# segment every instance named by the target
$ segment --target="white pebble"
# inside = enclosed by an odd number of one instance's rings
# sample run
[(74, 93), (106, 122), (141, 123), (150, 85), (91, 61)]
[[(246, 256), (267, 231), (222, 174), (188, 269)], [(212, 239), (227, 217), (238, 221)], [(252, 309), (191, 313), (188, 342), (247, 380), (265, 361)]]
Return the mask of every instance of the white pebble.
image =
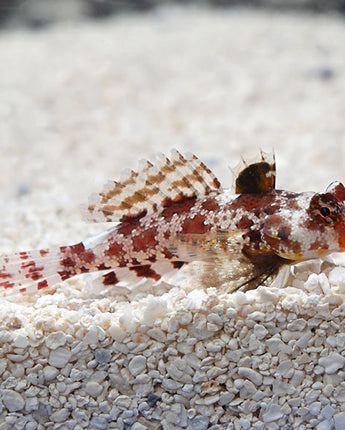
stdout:
[(37, 410), (39, 406), (38, 397), (30, 397), (25, 400), (25, 409), (27, 412), (31, 412)]
[(88, 413), (84, 409), (78, 408), (73, 411), (73, 416), (77, 419), (81, 421), (88, 421)]
[(321, 391), (319, 390), (313, 389), (309, 389), (306, 394), (305, 399), (308, 404), (312, 403), (316, 400), (317, 400), (319, 396)]
[(146, 368), (146, 359), (144, 356), (140, 355), (139, 356), (135, 356), (129, 363), (129, 364), (128, 368), (132, 375), (135, 376), (136, 376), (143, 372)]
[(236, 303), (237, 307), (242, 307), (242, 306), (247, 304), (250, 303), (249, 295), (245, 294), (246, 293), (239, 291), (235, 291), (237, 292), (233, 293), (233, 297)]
[(61, 423), (65, 422), (68, 417), (69, 417), (70, 413), (68, 409), (64, 408), (63, 408), (55, 412), (53, 412), (50, 416), (50, 420), (54, 422)]
[(254, 327), (254, 331), (255, 337), (259, 340), (263, 339), (268, 333), (268, 331), (264, 326), (260, 324), (256, 324)]
[(309, 405), (310, 411), (310, 413), (314, 416), (318, 416), (321, 409), (321, 402), (315, 402)]
[[(150, 378), (149, 382), (145, 382), (141, 383), (139, 381), (135, 380), (133, 385), (133, 389), (136, 395), (141, 398), (143, 397), (147, 397), (152, 391), (153, 386), (152, 385), (151, 379)], [(141, 376), (140, 374), (139, 377)]]
[(185, 355), (191, 354), (193, 350), (194, 345), (186, 342), (179, 342), (177, 345), (177, 350), (181, 353)]
[(322, 415), (326, 420), (330, 421), (332, 418), (335, 412), (335, 410), (330, 405), (326, 405), (322, 410)]
[(246, 378), (253, 382), (254, 384), (258, 386), (262, 384), (263, 379), (262, 375), (258, 372), (248, 367), (239, 367), (238, 369), (238, 373), (240, 377)]
[(206, 343), (206, 350), (209, 352), (218, 352), (222, 350), (223, 344), (219, 339), (216, 339)]
[(27, 336), (20, 334), (14, 339), (13, 345), (17, 348), (26, 348), (29, 344), (29, 342)]
[(286, 345), (282, 342), (280, 338), (276, 337), (268, 338), (266, 342), (270, 352), (272, 353), (270, 354), (276, 355), (280, 352), (284, 352)]
[(179, 313), (176, 317), (180, 325), (184, 326), (190, 324), (193, 318), (193, 316), (191, 312), (190, 312), (183, 311)]
[(222, 325), (223, 323), (222, 319), (221, 318), (218, 314), (214, 313), (211, 313), (207, 316), (207, 320), (211, 323), (218, 325)]
[(318, 281), (321, 288), (324, 294), (325, 294), (329, 293), (330, 289), (330, 284), (328, 279), (325, 273), (320, 273), (318, 276)]
[(131, 427), (131, 430), (147, 430), (148, 428), (142, 424), (138, 422), (134, 423)]
[(6, 330), (0, 330), (0, 344), (3, 344), (7, 342), (12, 342), (13, 338), (12, 335), (13, 337), (12, 333)]
[(330, 422), (325, 420), (323, 421), (322, 421), (316, 426), (316, 430), (332, 430), (333, 426), (334, 425)]
[(257, 321), (264, 322), (266, 318), (266, 314), (264, 312), (258, 311), (253, 311), (249, 316), (252, 320)]
[(333, 374), (338, 370), (345, 366), (345, 358), (341, 355), (335, 352), (333, 352), (328, 356), (319, 358), (319, 364), (325, 368), (325, 372), (328, 374)]
[(121, 342), (125, 339), (126, 335), (126, 331), (123, 328), (116, 324), (112, 324), (109, 328), (108, 331), (111, 337), (116, 341)]
[(265, 423), (272, 422), (280, 419), (283, 415), (283, 413), (280, 406), (276, 404), (271, 404), (263, 414), (263, 419)]
[(185, 309), (195, 310), (199, 310), (204, 307), (204, 303), (208, 300), (208, 295), (202, 290), (196, 289), (192, 291), (191, 291), (183, 301), (183, 306), (184, 304)]
[(287, 329), (291, 331), (295, 331), (302, 332), (305, 328), (307, 324), (307, 322), (305, 319), (299, 318), (300, 319), (296, 319), (291, 322), (287, 324)]
[(160, 298), (153, 298), (146, 307), (143, 312), (143, 318), (142, 320), (143, 324), (150, 326), (157, 320), (157, 318), (164, 316), (167, 312), (167, 301)]
[(280, 362), (277, 368), (277, 371), (284, 376), (285, 376), (287, 372), (291, 369), (292, 369), (293, 365), (292, 361), (290, 360), (282, 360), (284, 361)]
[(329, 282), (331, 285), (336, 286), (342, 288), (345, 286), (345, 268), (343, 267), (335, 267), (329, 274), (328, 276)]
[(240, 397), (244, 399), (246, 399), (250, 398), (257, 392), (257, 388), (255, 386), (251, 381), (247, 380), (245, 380), (243, 384), (243, 386), (240, 390)]
[(49, 357), (48, 363), (52, 366), (59, 368), (61, 368), (65, 367), (71, 357), (71, 353), (69, 349), (64, 347), (60, 347), (56, 349), (51, 351)]
[(19, 411), (23, 409), (25, 405), (25, 402), (21, 394), (13, 390), (9, 389), (5, 389), (1, 391), (3, 403), (8, 410), (10, 412), (14, 412)]
[(43, 374), (47, 382), (51, 382), (54, 378), (55, 379), (58, 374), (59, 374), (59, 370), (55, 367), (51, 366), (45, 366), (43, 369)]
[(178, 389), (182, 387), (183, 384), (179, 382), (175, 381), (174, 380), (169, 378), (165, 378), (162, 383), (162, 387), (168, 390), (169, 390), (173, 391)]
[(230, 392), (225, 391), (220, 394), (219, 402), (218, 402), (221, 406), (229, 404), (233, 399), (235, 396), (236, 395)]
[(100, 416), (96, 416), (91, 419), (92, 428), (94, 428), (97, 430), (107, 430), (108, 428), (108, 423), (106, 419), (106, 418)]
[(338, 430), (344, 430), (345, 428), (345, 412), (341, 412), (336, 414), (335, 414), (333, 418), (334, 418), (335, 429)]
[(15, 378), (19, 378), (23, 377), (24, 373), (24, 368), (22, 364), (14, 364), (11, 369), (13, 376), (17, 377)]
[(168, 333), (174, 333), (178, 331), (179, 327), (179, 323), (176, 319), (172, 318), (168, 318), (170, 319), (165, 319), (165, 320), (167, 324), (167, 329)]
[(124, 410), (125, 410), (129, 408), (131, 404), (131, 398), (125, 395), (121, 395), (116, 398), (115, 403), (116, 405)]
[(90, 345), (94, 344), (94, 345), (98, 343), (99, 338), (98, 337), (98, 332), (97, 327), (93, 327), (93, 326), (89, 328), (87, 333), (85, 334), (84, 339), (83, 339), (85, 343)]
[(241, 430), (249, 430), (251, 428), (251, 424), (250, 420), (244, 418), (240, 418), (240, 420)]
[(18, 354), (7, 354), (7, 357), (10, 361), (15, 362), (22, 362), (27, 358), (28, 354), (26, 352), (24, 355)]
[(85, 390), (89, 395), (93, 397), (97, 397), (102, 391), (103, 389), (102, 385), (97, 382), (93, 381), (88, 381), (85, 386)]
[(199, 405), (210, 405), (215, 403), (218, 402), (220, 396), (218, 395), (220, 394), (215, 394), (217, 395), (203, 397), (203, 398), (196, 399), (195, 403)]
[(166, 340), (166, 336), (164, 332), (160, 329), (155, 327), (147, 331), (147, 334), (152, 338), (160, 342), (165, 342)]
[(194, 318), (194, 327), (197, 329), (202, 331), (206, 329), (207, 321), (207, 319), (205, 315), (203, 314), (196, 314)]
[(300, 348), (303, 349), (306, 347), (309, 341), (312, 337), (312, 333), (309, 331), (307, 331), (301, 336), (299, 340), (297, 340), (295, 345)]
[(6, 369), (8, 361), (7, 363), (7, 360), (5, 358), (1, 358), (3, 359), (0, 359), (0, 375), (2, 375)]
[(47, 338), (45, 343), (48, 348), (54, 350), (61, 346), (63, 346), (66, 342), (66, 336), (63, 332), (59, 331), (57, 332), (51, 333)]

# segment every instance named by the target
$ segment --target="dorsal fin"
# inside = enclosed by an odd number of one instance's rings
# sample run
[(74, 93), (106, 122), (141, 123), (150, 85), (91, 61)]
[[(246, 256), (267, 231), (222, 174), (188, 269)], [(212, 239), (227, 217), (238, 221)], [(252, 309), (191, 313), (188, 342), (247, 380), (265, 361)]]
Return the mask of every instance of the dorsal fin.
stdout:
[(162, 210), (169, 205), (180, 201), (184, 198), (190, 198), (200, 196), (206, 196), (214, 192), (220, 192), (220, 183), (208, 167), (192, 154), (181, 155), (177, 150), (173, 150), (170, 160), (162, 154), (157, 156), (156, 164), (146, 161), (140, 161), (138, 172), (132, 171), (124, 171), (119, 182), (111, 181), (106, 184), (103, 191), (90, 197), (89, 204), (84, 214), (84, 219), (93, 222), (117, 222), (139, 217)]
[(265, 153), (261, 150), (261, 158), (259, 161), (255, 161), (248, 164), (244, 162), (244, 168), (240, 170), (235, 179), (235, 194), (263, 194), (271, 192), (275, 189), (275, 184), (276, 170), (274, 153)]

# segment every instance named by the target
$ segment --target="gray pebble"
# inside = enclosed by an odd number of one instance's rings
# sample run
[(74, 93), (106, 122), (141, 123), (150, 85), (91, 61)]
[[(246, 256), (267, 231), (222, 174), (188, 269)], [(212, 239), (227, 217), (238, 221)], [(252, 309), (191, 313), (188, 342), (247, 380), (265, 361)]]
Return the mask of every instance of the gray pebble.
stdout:
[(109, 350), (102, 348), (97, 348), (95, 351), (95, 358), (98, 363), (106, 363), (110, 361), (111, 357), (111, 353)]

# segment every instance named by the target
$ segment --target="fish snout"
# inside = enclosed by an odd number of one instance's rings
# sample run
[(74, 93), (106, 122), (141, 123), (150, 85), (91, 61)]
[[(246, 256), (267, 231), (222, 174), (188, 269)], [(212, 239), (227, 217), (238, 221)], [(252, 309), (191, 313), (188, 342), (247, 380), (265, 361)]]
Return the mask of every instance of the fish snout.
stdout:
[(326, 193), (330, 194), (337, 199), (339, 211), (338, 217), (334, 225), (334, 229), (337, 235), (338, 242), (339, 248), (337, 251), (344, 252), (345, 250), (345, 187), (342, 183), (338, 181), (334, 181), (326, 188)]

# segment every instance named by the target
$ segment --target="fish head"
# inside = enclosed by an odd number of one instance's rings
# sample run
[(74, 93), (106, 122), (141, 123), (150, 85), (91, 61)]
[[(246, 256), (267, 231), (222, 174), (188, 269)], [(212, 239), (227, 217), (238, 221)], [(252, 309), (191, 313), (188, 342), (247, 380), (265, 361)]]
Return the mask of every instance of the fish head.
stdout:
[(282, 198), (279, 210), (265, 218), (263, 230), (263, 240), (274, 254), (289, 260), (303, 260), (315, 258), (334, 252), (345, 252), (345, 186), (339, 182), (334, 182), (329, 185), (324, 193), (303, 193), (290, 197)]

